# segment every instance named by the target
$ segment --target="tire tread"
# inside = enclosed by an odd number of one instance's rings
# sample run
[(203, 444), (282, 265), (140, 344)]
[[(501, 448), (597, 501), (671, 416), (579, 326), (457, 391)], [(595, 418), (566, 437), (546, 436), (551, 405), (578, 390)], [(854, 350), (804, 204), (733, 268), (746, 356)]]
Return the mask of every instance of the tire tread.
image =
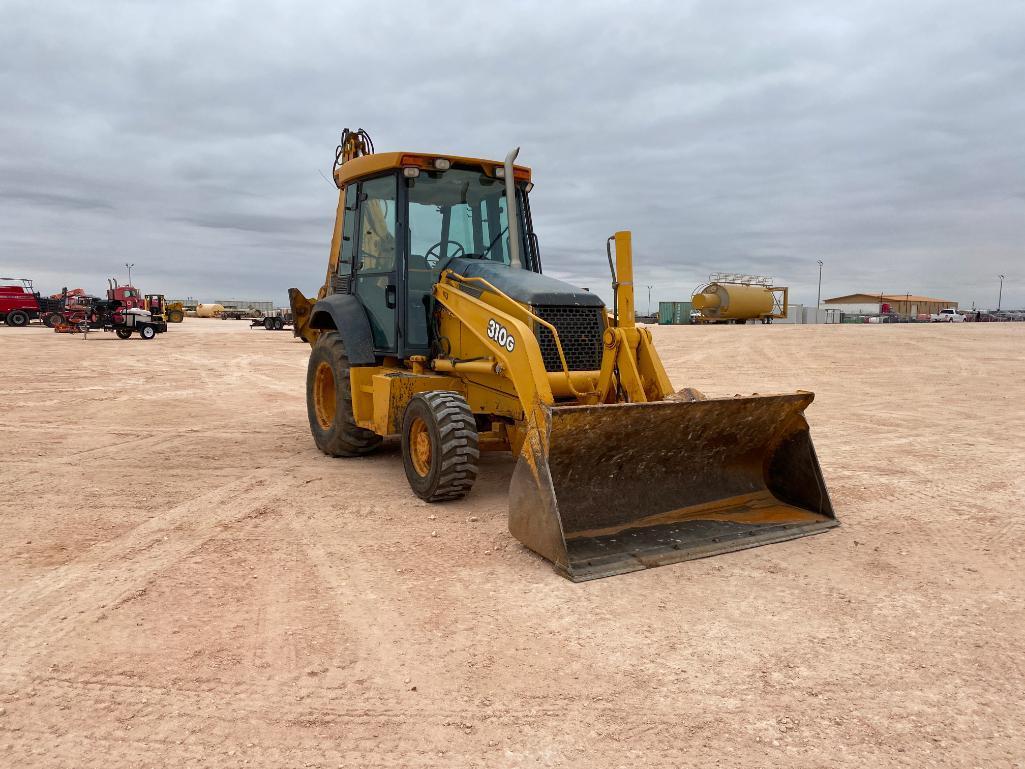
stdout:
[(336, 418), (337, 428), (332, 435), (318, 436), (316, 429), (316, 417), (313, 410), (311, 389), (312, 385), (313, 369), (312, 364), (308, 376), (308, 405), (311, 428), (318, 446), (325, 454), (337, 457), (356, 457), (365, 455), (373, 451), (380, 445), (382, 438), (374, 432), (356, 425), (353, 415), (353, 402), (348, 361), (343, 341), (338, 333), (328, 331), (318, 339), (316, 347), (320, 347), (328, 359), (333, 363), (335, 379), (340, 382), (341, 400), (336, 407)]
[(427, 391), (416, 396), (425, 402), (435, 419), (441, 441), (440, 450), (440, 468), (436, 488), (423, 498), (430, 502), (454, 500), (464, 497), (471, 489), (477, 477), (479, 454), (478, 437), (475, 420), (469, 406), (461, 394), (451, 391)]

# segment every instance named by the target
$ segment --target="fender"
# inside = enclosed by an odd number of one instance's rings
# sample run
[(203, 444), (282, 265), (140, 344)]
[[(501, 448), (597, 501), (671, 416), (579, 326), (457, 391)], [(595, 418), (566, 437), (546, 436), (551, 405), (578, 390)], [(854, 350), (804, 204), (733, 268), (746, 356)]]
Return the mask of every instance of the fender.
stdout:
[(313, 307), (309, 327), (318, 330), (337, 330), (343, 340), (349, 363), (355, 366), (375, 365), (377, 361), (374, 351), (374, 344), (372, 330), (365, 309), (357, 296), (348, 294), (333, 294), (317, 301)]

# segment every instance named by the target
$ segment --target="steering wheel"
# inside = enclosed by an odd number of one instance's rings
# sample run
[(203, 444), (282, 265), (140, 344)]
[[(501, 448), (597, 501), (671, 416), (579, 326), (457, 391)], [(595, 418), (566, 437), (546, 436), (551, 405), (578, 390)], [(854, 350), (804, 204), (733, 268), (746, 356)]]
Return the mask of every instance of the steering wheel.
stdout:
[(453, 244), (458, 248), (458, 253), (451, 254), (449, 258), (454, 258), (465, 255), (465, 249), (462, 244), (457, 241), (444, 239), (439, 241), (428, 249), (424, 257), (429, 267), (434, 268), (440, 262), (441, 256), (441, 248), (447, 244)]

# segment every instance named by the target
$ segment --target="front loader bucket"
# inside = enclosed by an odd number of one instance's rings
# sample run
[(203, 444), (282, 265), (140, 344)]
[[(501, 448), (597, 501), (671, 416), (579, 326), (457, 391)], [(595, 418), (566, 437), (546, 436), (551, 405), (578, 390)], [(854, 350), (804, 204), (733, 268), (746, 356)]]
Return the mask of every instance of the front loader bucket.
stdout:
[(576, 582), (767, 544), (817, 533), (837, 525), (803, 412), (815, 396), (801, 392), (792, 394), (612, 405), (544, 407), (545, 424), (528, 432), (511, 482), (509, 528), (517, 540), (554, 563), (558, 571)]

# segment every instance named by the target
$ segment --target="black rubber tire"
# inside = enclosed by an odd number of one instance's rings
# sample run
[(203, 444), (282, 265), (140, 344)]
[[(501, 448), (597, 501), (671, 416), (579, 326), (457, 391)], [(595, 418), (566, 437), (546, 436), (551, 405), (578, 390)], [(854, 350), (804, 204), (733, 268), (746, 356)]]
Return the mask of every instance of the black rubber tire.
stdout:
[(273, 330), (273, 318), (269, 317), (263, 319), (262, 324), (266, 330)]
[(156, 335), (157, 331), (153, 326), (149, 325), (144, 325), (139, 328), (139, 333), (140, 337), (144, 340), (152, 340)]
[(273, 319), (273, 324), (274, 330), (282, 330), (284, 326), (283, 318), (277, 317)]
[[(403, 462), (408, 482), (416, 495), (429, 502), (435, 502), (462, 498), (470, 491), (477, 477), (479, 454), (478, 435), (473, 415), (465, 399), (459, 393), (448, 391), (432, 391), (416, 394), (410, 401), (404, 413), (401, 436)], [(410, 433), (416, 420), (423, 420), (431, 445), (430, 468), (424, 477), (415, 469), (411, 446)]]
[(167, 321), (171, 323), (179, 323), (183, 322), (184, 316), (181, 310), (173, 309), (168, 312)]
[(132, 329), (125, 327), (115, 329), (116, 334), (119, 339), (126, 340), (130, 338), (132, 334)]
[(29, 317), (27, 313), (21, 310), (13, 310), (7, 313), (6, 320), (7, 325), (14, 327), (23, 327), (29, 323)]
[(55, 312), (46, 316), (43, 321), (46, 326), (50, 328), (53, 328), (59, 324), (62, 324), (66, 322), (63, 313)]
[[(349, 366), (341, 336), (335, 331), (328, 331), (321, 334), (312, 349), (308, 366), (306, 393), (310, 429), (317, 447), (326, 454), (337, 457), (356, 457), (371, 453), (381, 444), (382, 437), (374, 432), (358, 426), (354, 421)], [(328, 399), (332, 390), (334, 394), (334, 411), (332, 419), (323, 423), (318, 415), (316, 394), (323, 383), (327, 391), (320, 394)], [(318, 371), (323, 365), (329, 370), (333, 381), (328, 389), (325, 381), (318, 381)]]

